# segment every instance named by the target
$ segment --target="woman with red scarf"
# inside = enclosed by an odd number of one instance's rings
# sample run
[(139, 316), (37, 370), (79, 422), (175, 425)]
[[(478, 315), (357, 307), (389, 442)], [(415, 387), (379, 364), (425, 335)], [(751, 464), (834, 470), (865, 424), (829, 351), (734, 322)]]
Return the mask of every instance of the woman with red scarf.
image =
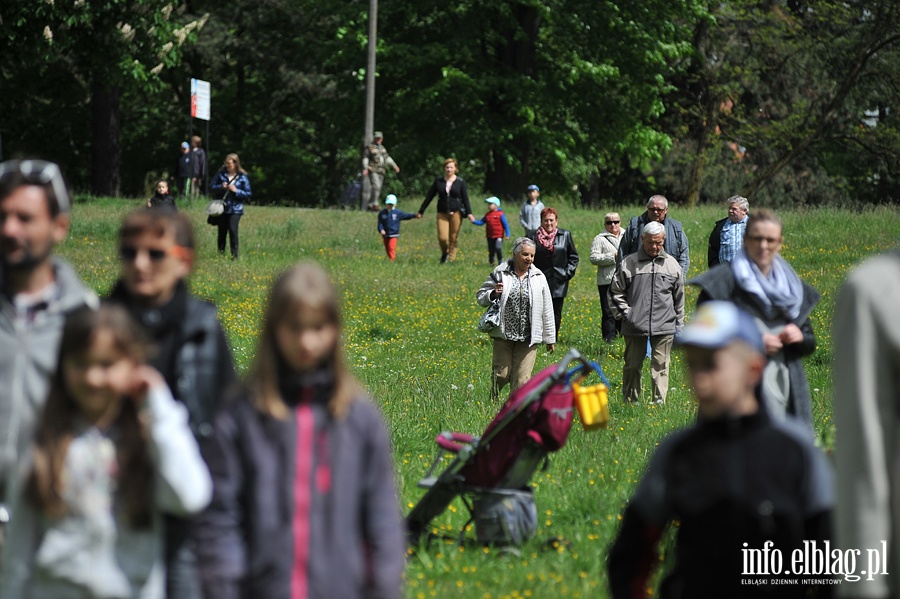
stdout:
[(558, 228), (558, 214), (555, 208), (544, 208), (541, 212), (541, 225), (531, 238), (536, 242), (536, 251), (534, 261), (534, 265), (544, 273), (551, 292), (556, 329), (558, 338), (560, 329), (562, 309), (565, 298), (567, 294), (569, 280), (574, 277), (579, 260), (571, 232), (564, 229)]

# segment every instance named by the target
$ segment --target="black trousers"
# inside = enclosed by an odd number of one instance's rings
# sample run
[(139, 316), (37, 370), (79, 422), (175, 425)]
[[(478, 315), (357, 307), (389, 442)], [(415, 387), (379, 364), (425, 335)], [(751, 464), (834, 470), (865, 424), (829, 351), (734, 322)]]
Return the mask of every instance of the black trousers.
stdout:
[(231, 254), (234, 259), (238, 259), (239, 242), (238, 229), (240, 220), (243, 214), (223, 214), (218, 227), (218, 251), (223, 254), (225, 250), (226, 235), (229, 238)]
[(553, 297), (552, 300), (555, 324), (556, 328), (557, 337), (557, 341), (559, 341), (559, 337), (561, 322), (562, 310), (565, 299), (565, 297)]
[(601, 308), (601, 328), (603, 339), (609, 341), (614, 340), (620, 330), (621, 322), (616, 320), (611, 308), (608, 293), (610, 285), (598, 285)]

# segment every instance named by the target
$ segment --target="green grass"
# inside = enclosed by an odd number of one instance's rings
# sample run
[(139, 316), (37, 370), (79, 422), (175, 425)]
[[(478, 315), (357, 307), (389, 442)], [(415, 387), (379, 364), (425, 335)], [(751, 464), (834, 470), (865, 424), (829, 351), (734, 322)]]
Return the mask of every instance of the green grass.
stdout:
[[(439, 266), (433, 209), (423, 220), (403, 222), (396, 264), (387, 262), (372, 214), (337, 211), (249, 207), (241, 223), (241, 261), (233, 262), (215, 252), (215, 229), (206, 225), (201, 202), (183, 207), (195, 223), (200, 255), (191, 282), (193, 292), (218, 304), (241, 371), (252, 358), (262, 299), (273, 273), (300, 259), (317, 259), (331, 272), (343, 293), (344, 343), (354, 372), (375, 397), (391, 430), (404, 513), (423, 493), (415, 486), (435, 454), (433, 438), (445, 429), (479, 434), (500, 407), (488, 400), (491, 347), (486, 336), (474, 330), (482, 311), (475, 303), (475, 292), (489, 273), (483, 228), (463, 224), (457, 264)], [(590, 242), (602, 227), (602, 213), (561, 207), (560, 226), (572, 230), (582, 260), (565, 304), (562, 331), (556, 355), (540, 351), (535, 372), (574, 347), (600, 362), (612, 383), (610, 429), (586, 434), (576, 423), (566, 447), (552, 456), (550, 468), (533, 479), (541, 523), (536, 539), (522, 548), (520, 556), (464, 545), (438, 543), (410, 557), (406, 597), (606, 597), (605, 557), (626, 502), (660, 438), (693, 420), (695, 412), (680, 353), (673, 354), (668, 403), (664, 406), (623, 406), (620, 394), (623, 341), (608, 347), (601, 339), (595, 268), (588, 261)], [(800, 275), (824, 295), (812, 318), (819, 349), (807, 361), (817, 431), (827, 446), (832, 438), (830, 326), (835, 295), (849, 267), (866, 257), (900, 242), (900, 212), (888, 209), (863, 212), (820, 209), (784, 214), (786, 240), (783, 253)], [(74, 263), (87, 283), (102, 294), (116, 278), (115, 235), (121, 216), (140, 202), (97, 200), (75, 204), (71, 236), (59, 251)], [(691, 243), (691, 276), (705, 271), (707, 238), (715, 220), (725, 215), (722, 206), (686, 210), (672, 205), (671, 216), (682, 221)], [(466, 520), (465, 508), (458, 501), (433, 523), (438, 532), (453, 535)], [(643, 210), (636, 206), (618, 206), (624, 221)], [(520, 233), (515, 206), (507, 209), (514, 236)], [(688, 313), (695, 303), (696, 291), (688, 288)], [(407, 200), (400, 208), (413, 211), (417, 200)], [(649, 386), (649, 372), (645, 367), (645, 394)]]

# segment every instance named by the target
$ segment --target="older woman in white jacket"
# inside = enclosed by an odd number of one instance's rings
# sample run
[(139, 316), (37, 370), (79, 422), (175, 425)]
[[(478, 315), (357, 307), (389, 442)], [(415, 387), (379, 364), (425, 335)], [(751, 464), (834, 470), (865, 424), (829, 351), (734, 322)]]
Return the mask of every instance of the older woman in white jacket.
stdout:
[(496, 267), (476, 294), (478, 304), (487, 308), (495, 300), (499, 300), (499, 325), (489, 333), (493, 340), (492, 377), (492, 398), (499, 398), (500, 392), (509, 382), (510, 391), (514, 391), (530, 379), (536, 358), (537, 348), (540, 344), (547, 344), (547, 352), (554, 352), (556, 337), (552, 300), (546, 278), (540, 270), (533, 266), (536, 242), (521, 236), (514, 243), (512, 258)]
[(616, 268), (619, 245), (625, 231), (621, 227), (621, 219), (618, 213), (611, 212), (604, 215), (604, 230), (593, 239), (590, 254), (590, 262), (597, 266), (597, 284), (600, 298), (602, 319), (601, 320), (601, 330), (604, 341), (611, 344), (615, 339), (618, 332), (617, 322), (610, 306), (608, 295), (609, 288)]

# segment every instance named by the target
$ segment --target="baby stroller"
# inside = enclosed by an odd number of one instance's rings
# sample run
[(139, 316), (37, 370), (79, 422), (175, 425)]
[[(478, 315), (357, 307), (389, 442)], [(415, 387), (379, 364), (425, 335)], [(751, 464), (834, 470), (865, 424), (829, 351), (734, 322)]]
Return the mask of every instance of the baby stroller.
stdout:
[[(462, 542), (468, 524), (474, 521), (477, 541), (484, 544), (519, 545), (532, 538), (537, 530), (537, 511), (529, 481), (540, 466), (548, 461), (548, 454), (565, 446), (573, 421), (573, 407), (578, 407), (585, 430), (604, 427), (608, 421), (607, 400), (608, 382), (599, 365), (584, 359), (577, 350), (571, 349), (559, 364), (544, 369), (511, 395), (481, 437), (445, 431), (436, 436), (439, 454), (418, 486), (429, 489), (405, 519), (410, 545), (418, 545), (427, 534), (430, 521), (442, 513), (457, 495), (461, 496), (470, 516), (459, 535)], [(580, 388), (575, 381), (594, 371), (603, 382), (592, 387)], [(440, 476), (433, 476), (446, 451), (456, 455)]]

